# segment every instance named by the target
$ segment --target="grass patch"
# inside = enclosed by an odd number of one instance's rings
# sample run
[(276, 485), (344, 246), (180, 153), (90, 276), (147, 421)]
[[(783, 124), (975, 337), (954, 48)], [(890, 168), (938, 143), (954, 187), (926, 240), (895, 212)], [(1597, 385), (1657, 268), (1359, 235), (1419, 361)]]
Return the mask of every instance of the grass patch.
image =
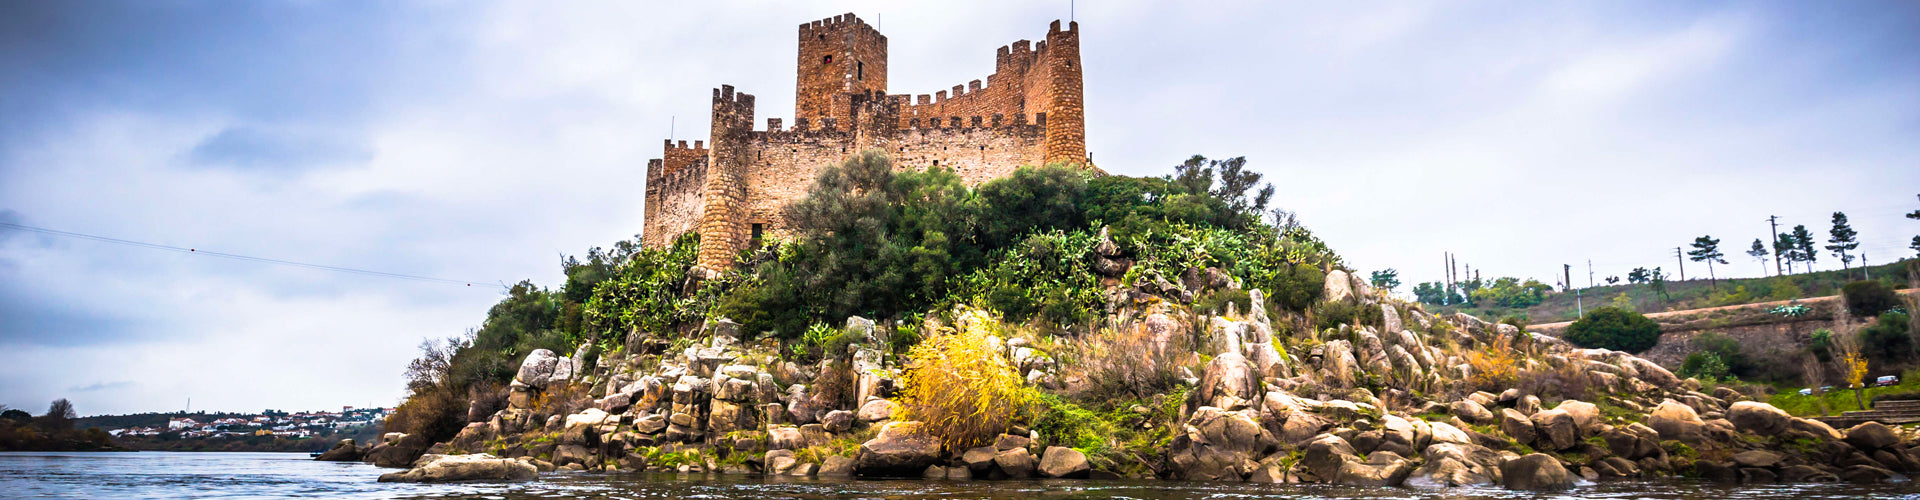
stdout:
[(1902, 375), (1900, 384), (1884, 387), (1871, 387), (1862, 391), (1857, 401), (1853, 390), (1837, 387), (1822, 394), (1810, 395), (1800, 395), (1797, 388), (1781, 388), (1779, 392), (1771, 396), (1766, 402), (1792, 415), (1802, 417), (1821, 416), (1820, 402), (1824, 399), (1830, 415), (1838, 415), (1842, 412), (1870, 409), (1861, 407), (1859, 401), (1872, 402), (1876, 396), (1897, 394), (1920, 391), (1920, 370), (1910, 370)]

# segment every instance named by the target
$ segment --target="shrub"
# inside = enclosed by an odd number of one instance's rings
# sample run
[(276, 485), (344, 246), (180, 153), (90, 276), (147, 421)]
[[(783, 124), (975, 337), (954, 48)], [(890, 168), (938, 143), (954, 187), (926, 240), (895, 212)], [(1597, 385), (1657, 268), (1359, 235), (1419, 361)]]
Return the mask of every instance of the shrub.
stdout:
[(1176, 333), (1163, 346), (1140, 325), (1122, 331), (1106, 330), (1084, 336), (1077, 342), (1069, 344), (1078, 361), (1070, 365), (1071, 369), (1083, 370), (1090, 387), (1081, 399), (1110, 400), (1129, 398), (1139, 399), (1171, 390), (1181, 382), (1180, 366), (1193, 353), (1190, 336)]
[(1510, 338), (1501, 335), (1483, 349), (1475, 350), (1469, 353), (1467, 358), (1471, 371), (1468, 381), (1472, 389), (1497, 392), (1513, 387), (1519, 379), (1518, 368), (1525, 357), (1512, 348)]
[(1748, 359), (1742, 350), (1739, 342), (1728, 336), (1717, 332), (1706, 332), (1695, 337), (1689, 342), (1696, 353), (1704, 353), (1711, 354), (1724, 370), (1716, 377), (1723, 377), (1729, 374), (1744, 377), (1752, 377), (1758, 374), (1758, 367)]
[(1012, 247), (995, 253), (988, 266), (963, 277), (955, 294), (960, 299), (1001, 312), (1011, 321), (1041, 320), (1056, 325), (1085, 325), (1105, 303), (1096, 276), (1090, 266), (1092, 250), (1096, 242), (1094, 233), (1086, 230), (1069, 233), (1054, 231), (1031, 234)]
[(1904, 359), (1912, 353), (1912, 340), (1908, 333), (1909, 317), (1906, 313), (1895, 311), (1888, 311), (1879, 315), (1874, 324), (1860, 330), (1859, 334), (1866, 354), (1876, 359), (1891, 361)]
[(1899, 306), (1900, 302), (1896, 292), (1890, 287), (1878, 281), (1868, 281), (1864, 280), (1849, 283), (1844, 286), (1842, 292), (1849, 311), (1853, 316), (1862, 318), (1877, 316), (1886, 311)]
[(1656, 345), (1661, 330), (1657, 323), (1641, 314), (1612, 307), (1601, 307), (1590, 312), (1584, 317), (1572, 323), (1566, 330), (1565, 340), (1582, 347), (1611, 349), (1633, 353), (1638, 353)]
[(1689, 354), (1685, 360), (1678, 374), (1682, 377), (1691, 377), (1711, 382), (1725, 379), (1729, 374), (1729, 369), (1719, 356), (1712, 352), (1701, 351)]
[(929, 434), (939, 437), (948, 451), (963, 450), (982, 445), (1009, 429), (1015, 419), (1030, 403), (1030, 393), (1023, 388), (1024, 381), (1001, 353), (1001, 346), (994, 341), (997, 320), (980, 310), (966, 310), (961, 313), (952, 332), (944, 335), (937, 334), (924, 339), (910, 351), (911, 360), (903, 374), (902, 408), (910, 419), (923, 422)]
[(1347, 301), (1331, 302), (1323, 301), (1314, 307), (1313, 313), (1316, 329), (1321, 330), (1336, 328), (1341, 324), (1347, 324), (1355, 327), (1364, 326), (1381, 326), (1384, 322), (1384, 314), (1379, 307), (1362, 304), (1356, 301)]

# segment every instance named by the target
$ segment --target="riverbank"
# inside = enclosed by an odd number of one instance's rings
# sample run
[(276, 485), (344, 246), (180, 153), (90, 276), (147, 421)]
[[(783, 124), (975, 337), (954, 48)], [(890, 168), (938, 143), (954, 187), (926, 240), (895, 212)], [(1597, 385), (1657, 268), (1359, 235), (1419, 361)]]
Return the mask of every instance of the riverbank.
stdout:
[[(1389, 497), (1411, 499), (1517, 499), (1531, 496), (1495, 489), (1430, 490), (1395, 488), (1190, 482), (1149, 480), (1077, 480), (957, 481), (831, 479), (709, 474), (597, 473), (587, 472), (549, 474), (534, 482), (488, 482), (449, 484), (397, 484), (372, 481), (384, 470), (366, 464), (314, 462), (299, 454), (259, 453), (0, 453), (0, 497), (152, 498), (237, 497), (318, 497), (351, 499), (432, 498), (456, 499), (561, 497), (600, 500), (632, 498), (889, 498), (896, 499), (975, 498), (984, 499), (1081, 498), (1194, 499), (1245, 496), (1280, 499), (1356, 499)], [(1733, 488), (1695, 480), (1618, 480), (1583, 485), (1574, 491), (1582, 496), (1663, 499), (1713, 498), (1728, 500), (1779, 498), (1830, 500), (1891, 497), (1912, 492), (1907, 485), (1812, 484)]]
[[(1791, 415), (1729, 388), (1704, 389), (1648, 360), (1616, 351), (1576, 348), (1556, 339), (1463, 315), (1437, 316), (1372, 290), (1337, 269), (1325, 277), (1327, 307), (1351, 307), (1353, 321), (1322, 330), (1290, 328), (1291, 317), (1271, 318), (1262, 292), (1249, 289), (1247, 306), (1205, 312), (1143, 285), (1120, 295), (1104, 320), (1113, 330), (1068, 342), (1045, 338), (975, 309), (928, 321), (927, 335), (905, 356), (890, 348), (887, 328), (853, 317), (842, 330), (848, 355), (809, 362), (786, 356), (776, 341), (751, 341), (729, 320), (714, 322), (681, 349), (636, 335), (629, 348), (599, 355), (584, 347), (568, 358), (537, 350), (522, 360), (502, 410), (484, 414), (444, 443), (393, 433), (364, 452), (368, 461), (415, 470), (382, 480), (472, 480), (435, 461), (497, 464), (481, 477), (521, 477), (511, 470), (642, 471), (812, 477), (921, 477), (943, 479), (1122, 478), (1202, 481), (1565, 490), (1582, 481), (1697, 477), (1727, 483), (1900, 482), (1920, 467), (1913, 430), (1869, 424), (1843, 430)], [(1232, 282), (1199, 282), (1183, 296), (1231, 291)]]

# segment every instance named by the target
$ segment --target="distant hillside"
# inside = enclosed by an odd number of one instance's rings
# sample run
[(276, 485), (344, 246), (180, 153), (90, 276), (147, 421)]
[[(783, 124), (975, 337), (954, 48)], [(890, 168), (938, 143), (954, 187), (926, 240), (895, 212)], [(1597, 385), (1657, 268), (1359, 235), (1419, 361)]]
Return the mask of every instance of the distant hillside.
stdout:
[[(1623, 301), (1642, 313), (1704, 308), (1835, 295), (1845, 283), (1860, 279), (1863, 270), (1856, 268), (1849, 270), (1831, 270), (1763, 278), (1721, 279), (1715, 284), (1706, 279), (1667, 282), (1665, 297), (1655, 292), (1650, 284), (1626, 284), (1588, 288), (1573, 292), (1549, 293), (1540, 304), (1525, 308), (1439, 306), (1432, 309), (1446, 313), (1463, 312), (1480, 317), (1495, 319), (1518, 315), (1535, 324), (1577, 320), (1579, 310), (1618, 304)], [(1898, 289), (1908, 288), (1909, 279), (1904, 261), (1869, 267), (1864, 274)]]

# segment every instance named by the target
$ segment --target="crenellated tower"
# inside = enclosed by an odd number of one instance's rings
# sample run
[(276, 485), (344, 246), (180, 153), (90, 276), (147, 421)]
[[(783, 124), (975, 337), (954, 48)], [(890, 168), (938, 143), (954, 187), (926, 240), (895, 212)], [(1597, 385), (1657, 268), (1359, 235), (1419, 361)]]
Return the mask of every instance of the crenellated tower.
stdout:
[(885, 94), (887, 87), (887, 39), (871, 26), (850, 13), (800, 25), (798, 31), (798, 50), (795, 117), (817, 122), (823, 118), (833, 118), (842, 123), (850, 123), (851, 95), (870, 93)]

